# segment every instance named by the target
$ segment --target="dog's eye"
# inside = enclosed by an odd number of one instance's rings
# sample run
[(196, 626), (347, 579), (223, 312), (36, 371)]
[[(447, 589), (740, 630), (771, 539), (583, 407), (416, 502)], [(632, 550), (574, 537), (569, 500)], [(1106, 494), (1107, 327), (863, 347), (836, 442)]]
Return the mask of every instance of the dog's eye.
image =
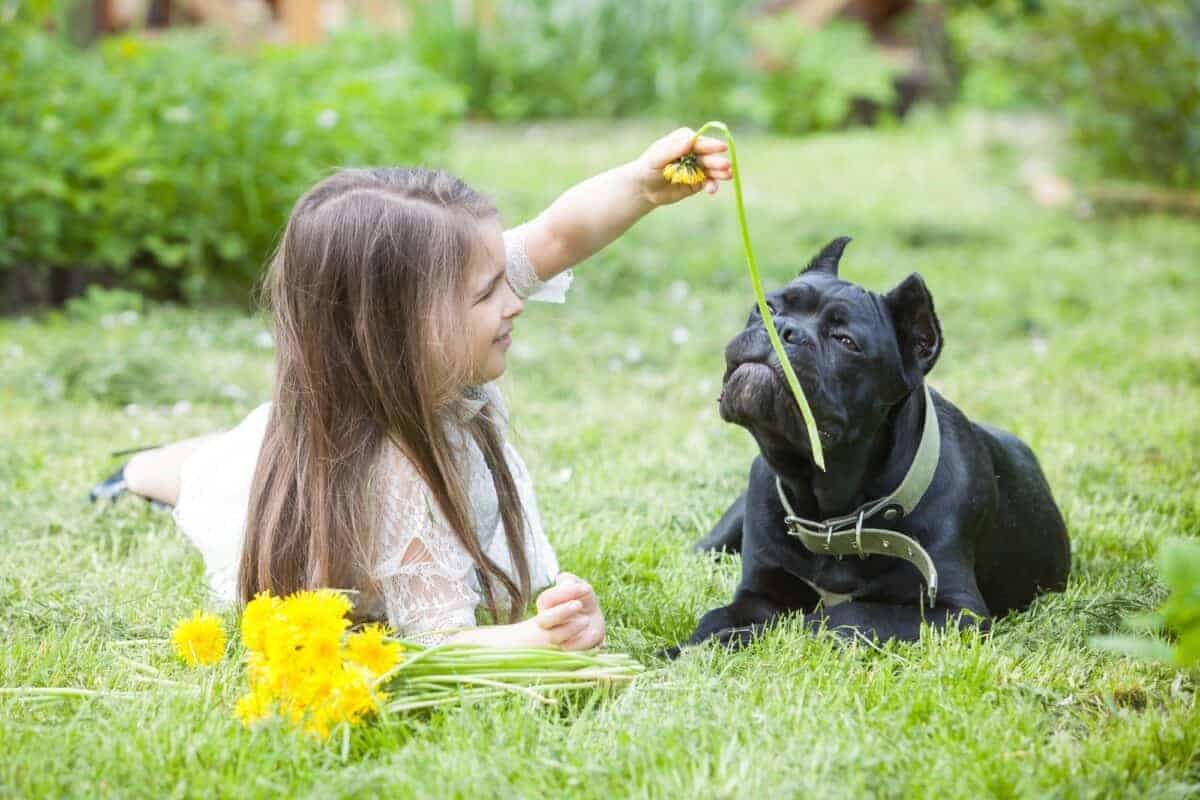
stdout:
[(855, 341), (848, 336), (842, 334), (838, 334), (833, 337), (845, 347), (853, 352), (860, 352), (860, 349)]

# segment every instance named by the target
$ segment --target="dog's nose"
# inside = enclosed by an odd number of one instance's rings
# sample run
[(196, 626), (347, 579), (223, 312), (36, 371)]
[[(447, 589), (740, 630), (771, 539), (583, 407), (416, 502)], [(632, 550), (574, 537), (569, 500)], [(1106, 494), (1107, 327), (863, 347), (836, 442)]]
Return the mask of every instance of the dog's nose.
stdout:
[(783, 341), (787, 343), (799, 346), (812, 347), (814, 343), (801, 326), (790, 320), (777, 320), (780, 336)]

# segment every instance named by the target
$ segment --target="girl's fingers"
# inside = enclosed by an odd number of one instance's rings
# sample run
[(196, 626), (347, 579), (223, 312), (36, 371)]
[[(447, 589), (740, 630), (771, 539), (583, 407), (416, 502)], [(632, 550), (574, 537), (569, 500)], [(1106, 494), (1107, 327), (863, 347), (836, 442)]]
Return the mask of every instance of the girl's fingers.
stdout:
[(656, 169), (661, 169), (668, 163), (681, 157), (690, 151), (690, 144), (694, 131), (689, 128), (680, 128), (651, 145), (648, 151), (652, 166)]
[(602, 646), (606, 637), (602, 629), (598, 631), (590, 624), (570, 639), (558, 645), (567, 650), (582, 650)]
[(693, 151), (700, 155), (724, 152), (729, 148), (725, 141), (711, 137), (703, 136), (696, 141)]
[(699, 158), (699, 163), (710, 176), (715, 176), (715, 173), (727, 172), (731, 172), (731, 163), (728, 158), (720, 155), (706, 155)]
[(581, 615), (573, 618), (563, 624), (549, 630), (549, 639), (553, 644), (561, 646), (565, 643), (577, 638), (587, 630), (589, 626), (589, 618)]
[(708, 194), (712, 195), (717, 192), (717, 184), (714, 180), (710, 179), (704, 183), (704, 189)]
[(536, 606), (539, 611), (547, 610), (568, 601), (583, 598), (591, 591), (590, 586), (581, 582), (559, 584), (544, 591), (539, 595), (536, 601)]
[(537, 625), (545, 630), (551, 630), (564, 624), (576, 616), (580, 616), (583, 610), (583, 603), (577, 600), (561, 604), (540, 612), (535, 618)]
[(556, 584), (561, 584), (575, 582), (580, 582), (583, 580), (572, 573), (564, 571), (560, 571), (556, 577)]

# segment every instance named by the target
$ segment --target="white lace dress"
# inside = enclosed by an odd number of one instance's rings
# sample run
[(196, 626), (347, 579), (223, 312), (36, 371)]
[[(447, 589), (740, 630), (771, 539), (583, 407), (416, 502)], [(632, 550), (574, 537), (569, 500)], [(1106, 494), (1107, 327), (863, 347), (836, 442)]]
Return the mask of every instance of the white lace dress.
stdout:
[[(379, 539), (380, 558), (355, 603), (367, 614), (386, 618), (401, 636), (434, 643), (448, 630), (473, 626), (481, 599), (479, 576), (468, 553), (462, 548), (429, 489), (409, 460), (392, 447), (378, 487), (383, 499), (384, 526)], [(252, 479), (270, 411), (270, 403), (259, 406), (237, 427), (213, 438), (187, 460), (182, 468), (180, 495), (173, 515), (180, 529), (201, 553), (214, 601), (227, 604), (234, 602)], [(503, 530), (492, 475), (477, 444), (454, 419), (446, 419), (447, 431), (468, 477), (471, 522), (483, 548), (500, 567), (515, 578)], [(526, 523), (525, 551), (534, 590), (554, 583), (559, 565), (544, 532), (531, 479), (522, 458), (506, 439), (504, 451), (521, 500)], [(548, 282), (539, 282), (525, 254), (521, 227), (504, 233), (509, 281), (521, 298), (562, 303), (572, 278), (569, 270)], [(507, 435), (507, 412), (494, 384), (471, 389), (464, 403), (467, 414), (490, 413), (502, 434)]]

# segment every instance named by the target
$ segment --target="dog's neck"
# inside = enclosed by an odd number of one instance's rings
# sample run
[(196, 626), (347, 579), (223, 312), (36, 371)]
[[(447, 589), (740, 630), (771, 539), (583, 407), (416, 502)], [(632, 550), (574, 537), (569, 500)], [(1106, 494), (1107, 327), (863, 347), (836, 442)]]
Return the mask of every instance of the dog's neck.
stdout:
[(876, 429), (853, 441), (843, 442), (825, 451), (826, 469), (824, 473), (816, 467), (807, 453), (800, 453), (793, 449), (766, 446), (760, 440), (760, 448), (765, 461), (779, 475), (799, 513), (822, 519), (849, 513), (864, 503), (886, 495), (898, 487), (912, 462), (922, 435), (925, 399), (923, 387), (919, 385), (888, 411)]

